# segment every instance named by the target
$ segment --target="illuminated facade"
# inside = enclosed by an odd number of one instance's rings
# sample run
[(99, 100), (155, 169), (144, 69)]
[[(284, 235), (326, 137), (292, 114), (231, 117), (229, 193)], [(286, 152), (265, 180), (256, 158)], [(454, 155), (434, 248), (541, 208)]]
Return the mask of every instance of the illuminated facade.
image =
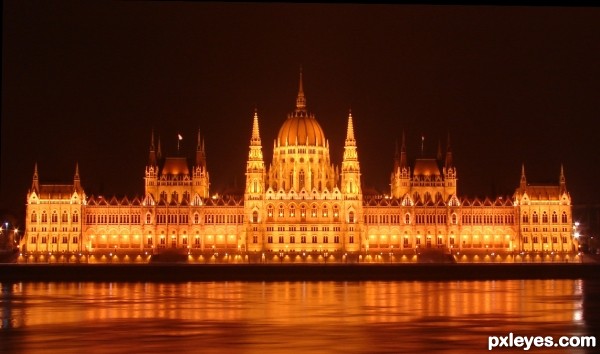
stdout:
[(195, 159), (191, 168), (186, 157), (163, 157), (159, 141), (156, 147), (152, 135), (145, 175), (145, 195), (140, 198), (105, 198), (85, 195), (76, 166), (73, 184), (51, 185), (40, 184), (36, 165), (27, 199), (26, 234), (22, 242), (22, 251), (39, 261), (36, 255), (69, 254), (85, 255), (106, 252), (129, 256), (151, 255), (169, 250), (186, 254), (197, 260), (219, 259), (251, 261), (327, 261), (394, 260), (429, 252), (457, 256), (461, 253), (499, 253), (548, 252), (567, 253), (576, 251), (570, 200), (561, 166), (558, 184), (552, 186), (527, 184), (524, 166), (519, 186), (512, 197), (476, 199), (460, 198), (457, 192), (457, 173), (449, 141), (444, 156), (440, 151), (436, 158), (419, 157), (409, 164), (403, 135), (401, 148), (395, 157), (388, 195), (362, 195), (360, 166), (352, 114), (348, 115), (346, 136), (341, 167), (331, 163), (329, 142), (314, 115), (307, 112), (301, 76), (295, 110), (284, 121), (274, 142), (273, 158), (267, 169), (263, 156), (258, 113), (254, 113), (246, 172), (245, 192), (243, 196), (211, 195), (203, 138), (198, 135)]

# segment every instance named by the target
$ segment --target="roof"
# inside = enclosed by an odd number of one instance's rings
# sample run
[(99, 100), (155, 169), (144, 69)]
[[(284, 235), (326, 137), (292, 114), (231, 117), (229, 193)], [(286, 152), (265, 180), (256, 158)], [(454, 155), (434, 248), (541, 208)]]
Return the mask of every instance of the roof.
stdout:
[(414, 175), (423, 175), (427, 176), (432, 175), (440, 175), (440, 172), (437, 161), (436, 159), (428, 158), (420, 158), (415, 161), (413, 172)]
[(167, 157), (164, 164), (162, 169), (161, 174), (177, 175), (181, 174), (185, 175), (189, 175), (189, 170), (187, 160), (185, 157)]
[(278, 139), (278, 146), (300, 145), (325, 146), (325, 141), (326, 143), (324, 132), (314, 116), (315, 115), (299, 114), (293, 114), (288, 116), (288, 117), (279, 130)]
[(561, 195), (560, 186), (556, 185), (528, 185), (525, 189), (525, 191), (529, 197), (530, 200), (559, 200)]
[(46, 184), (48, 185), (40, 185), (39, 190), (39, 199), (70, 199), (72, 195), (75, 190), (73, 184), (67, 185), (56, 185), (52, 184), (52, 185)]

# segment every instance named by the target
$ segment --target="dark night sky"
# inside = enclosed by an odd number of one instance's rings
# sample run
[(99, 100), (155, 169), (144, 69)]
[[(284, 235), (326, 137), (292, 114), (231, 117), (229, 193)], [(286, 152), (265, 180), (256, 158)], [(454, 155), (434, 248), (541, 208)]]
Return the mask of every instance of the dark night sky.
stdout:
[(459, 195), (513, 194), (524, 161), (529, 182), (556, 182), (563, 162), (569, 190), (575, 204), (600, 202), (600, 159), (597, 144), (600, 92), (600, 8), (298, 4), (246, 4), (186, 2), (156, 2), (20, 1), (3, 2), (2, 152), (1, 208), (22, 211), (36, 160), (42, 182), (71, 183), (75, 164), (79, 162), (82, 181), (88, 194), (142, 195), (143, 175), (152, 128), (162, 137), (163, 152), (174, 154), (178, 131), (184, 136), (182, 148), (192, 156), (198, 127), (205, 137), (213, 192), (243, 181), (254, 107), (258, 107), (266, 161), (271, 161), (273, 141), (288, 112), (294, 110), (299, 66), (303, 67), (308, 109), (315, 114), (331, 144), (331, 157), (336, 164), (341, 161), (348, 109), (352, 108), (364, 183), (387, 192), (395, 142), (406, 131), (409, 156), (419, 155), (421, 134), (425, 135), (425, 151), (434, 154), (440, 139), (445, 147), (446, 133), (450, 132), (459, 180)]

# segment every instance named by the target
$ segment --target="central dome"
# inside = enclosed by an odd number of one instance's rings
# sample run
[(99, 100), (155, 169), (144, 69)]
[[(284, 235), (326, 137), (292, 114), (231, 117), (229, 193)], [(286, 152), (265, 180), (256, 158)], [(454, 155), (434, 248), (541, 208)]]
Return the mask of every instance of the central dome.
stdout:
[(306, 101), (304, 96), (302, 78), (302, 72), (300, 72), (299, 90), (296, 102), (296, 110), (291, 114), (289, 114), (287, 119), (282, 126), (279, 131), (277, 143), (278, 146), (289, 146), (293, 145), (310, 146), (325, 146), (326, 141), (325, 136), (321, 127), (313, 115), (306, 112)]
[(314, 116), (295, 114), (289, 116), (280, 129), (278, 136), (278, 146), (300, 145), (319, 146), (325, 146), (325, 136), (321, 127)]

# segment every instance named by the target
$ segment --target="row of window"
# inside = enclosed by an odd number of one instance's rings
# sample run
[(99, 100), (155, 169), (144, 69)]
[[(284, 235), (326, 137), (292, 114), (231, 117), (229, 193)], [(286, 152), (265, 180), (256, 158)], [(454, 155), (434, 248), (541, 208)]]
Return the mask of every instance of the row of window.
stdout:
[[(52, 213), (50, 218), (52, 223), (58, 223), (59, 218), (56, 209)], [(69, 215), (67, 211), (63, 211), (61, 218), (61, 222), (65, 223), (69, 222)], [(46, 211), (42, 211), (41, 216), (41, 223), (48, 223), (48, 215)], [(38, 215), (36, 211), (32, 211), (30, 219), (32, 223), (38, 222)], [(76, 210), (71, 217), (71, 222), (75, 223), (79, 222), (79, 215)]]
[[(37, 232), (37, 228), (36, 226), (32, 226), (30, 229), (31, 232)], [(51, 232), (58, 232), (58, 227), (51, 227)], [(47, 232), (48, 228), (46, 227), (42, 227), (40, 228), (41, 232)], [(76, 232), (78, 231), (78, 227), (72, 227), (71, 230), (72, 232)], [(63, 232), (68, 232), (68, 228), (66, 227), (62, 227), (61, 230)]]
[(119, 215), (113, 214), (105, 215), (107, 214), (86, 214), (86, 223), (89, 224), (140, 224), (140, 214), (123, 214)]
[[(293, 204), (289, 206), (287, 215), (284, 205), (280, 204), (277, 211), (277, 214), (275, 214), (275, 207), (271, 204), (267, 206), (267, 216), (268, 220), (272, 220), (275, 215), (280, 218), (286, 217), (286, 216), (292, 217), (296, 217), (298, 213), (297, 214), (296, 208)], [(330, 214), (329, 210), (327, 206), (322, 206), (320, 213), (316, 205), (313, 205), (309, 215), (314, 218), (318, 217), (319, 213), (323, 217), (328, 217)], [(301, 205), (300, 207), (299, 216), (304, 219), (307, 215), (306, 205)], [(333, 217), (338, 219), (339, 215), (339, 206), (334, 204), (333, 209)], [(349, 218), (349, 222), (354, 223), (354, 212), (350, 211), (348, 216)]]
[[(52, 244), (57, 244), (60, 237), (56, 236), (51, 236), (50, 240)], [(46, 236), (41, 236), (40, 239), (40, 244), (44, 244), (48, 243), (48, 237)], [(38, 236), (31, 236), (30, 241), (31, 244), (37, 244), (38, 240)], [(61, 240), (62, 240), (61, 244), (68, 244), (69, 240), (68, 236), (62, 236)], [(78, 238), (77, 236), (73, 236), (71, 240), (72, 245), (73, 244), (77, 244), (78, 242)]]
[[(531, 216), (532, 223), (539, 223), (540, 218), (539, 217), (536, 211), (534, 211)], [(544, 223), (548, 223), (549, 218), (547, 212), (543, 211), (541, 218), (541, 222)], [(552, 211), (551, 219), (552, 223), (558, 223), (558, 216), (556, 211)], [(567, 214), (564, 210), (561, 215), (561, 223), (566, 223), (568, 222), (568, 218)], [(529, 223), (529, 214), (525, 211), (522, 216), (522, 222), (525, 223)]]
[[(295, 244), (297, 239), (296, 236), (289, 236), (286, 243), (286, 237), (284, 236), (278, 236), (278, 243), (285, 243)], [(318, 242), (318, 236), (314, 235), (310, 238), (312, 244), (321, 243), (326, 244), (330, 242), (329, 236), (322, 236), (321, 241), (322, 242)], [(306, 244), (308, 239), (305, 235), (299, 237), (300, 244)], [(270, 235), (267, 238), (267, 243), (271, 244), (274, 243), (274, 236)], [(333, 237), (333, 243), (340, 243), (340, 238), (338, 234)], [(253, 238), (253, 243), (258, 243), (258, 236), (254, 235)], [(352, 234), (349, 238), (349, 243), (354, 243), (354, 237)]]
[[(510, 214), (480, 215), (478, 214), (462, 214), (462, 224), (514, 224), (514, 215)], [(414, 224), (447, 224), (448, 219), (447, 214), (416, 214), (414, 217)], [(365, 215), (364, 219), (367, 224), (400, 224), (400, 214), (393, 214), (391, 215)], [(458, 220), (458, 215), (454, 213), (450, 215), (450, 224), (457, 224)], [(411, 213), (406, 213), (403, 220), (404, 224), (411, 224)]]
[[(536, 244), (539, 243), (539, 237), (537, 236), (533, 236), (531, 237), (532, 243)], [(568, 243), (568, 239), (566, 236), (562, 236), (561, 239), (562, 243), (564, 244)], [(542, 243), (548, 243), (549, 237), (547, 236), (542, 236)], [(524, 235), (523, 239), (523, 243), (529, 243), (529, 237)], [(554, 236), (551, 239), (552, 243), (558, 243), (558, 237)]]

